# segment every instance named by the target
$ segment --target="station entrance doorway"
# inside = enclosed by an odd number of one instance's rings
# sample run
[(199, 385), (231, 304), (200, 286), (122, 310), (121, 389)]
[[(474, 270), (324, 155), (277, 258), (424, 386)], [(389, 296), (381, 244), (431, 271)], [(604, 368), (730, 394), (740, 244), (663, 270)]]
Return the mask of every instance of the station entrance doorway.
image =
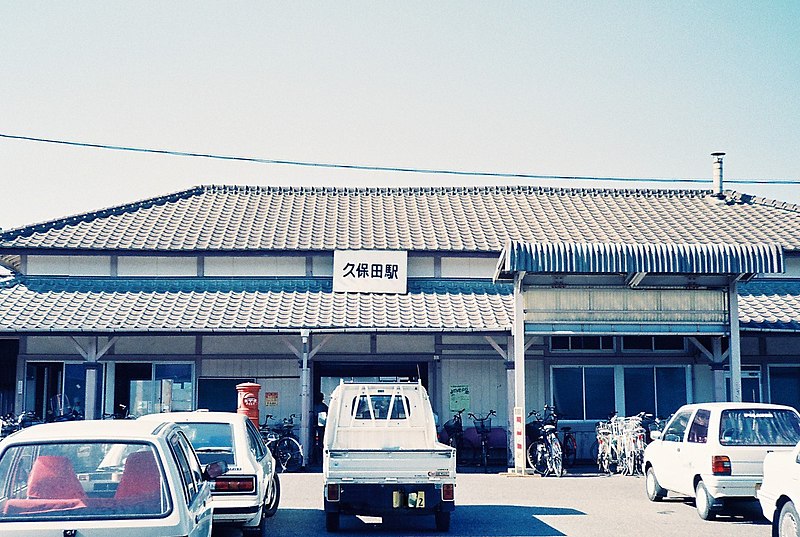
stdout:
[(317, 362), (314, 366), (314, 374), (312, 400), (321, 392), (324, 397), (324, 401), (327, 403), (333, 390), (343, 381), (348, 382), (415, 382), (420, 381), (424, 387), (428, 388), (428, 362), (391, 362), (375, 363), (353, 362)]

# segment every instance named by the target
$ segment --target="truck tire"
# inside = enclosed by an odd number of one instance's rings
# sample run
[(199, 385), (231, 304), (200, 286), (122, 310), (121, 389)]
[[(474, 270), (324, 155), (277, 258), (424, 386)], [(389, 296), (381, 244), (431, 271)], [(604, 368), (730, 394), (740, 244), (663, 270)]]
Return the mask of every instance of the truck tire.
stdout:
[(335, 532), (339, 530), (340, 524), (340, 514), (337, 512), (325, 512), (326, 520), (326, 532)]
[(450, 527), (451, 512), (447, 511), (440, 511), (435, 513), (435, 518), (436, 530), (440, 532), (448, 532)]

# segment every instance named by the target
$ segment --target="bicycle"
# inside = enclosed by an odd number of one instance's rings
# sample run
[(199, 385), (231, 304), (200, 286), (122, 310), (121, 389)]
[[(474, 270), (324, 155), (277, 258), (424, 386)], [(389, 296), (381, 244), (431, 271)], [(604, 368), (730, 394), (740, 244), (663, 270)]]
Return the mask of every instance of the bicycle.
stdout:
[(294, 419), (298, 416), (294, 414), (291, 415), (272, 427), (268, 425), (269, 420), (275, 417), (269, 414), (265, 416), (265, 421), (259, 428), (266, 445), (270, 450), (278, 465), (278, 469), (282, 472), (293, 472), (298, 470), (302, 467), (303, 461), (303, 454), (302, 447), (298, 439), (294, 433)]
[(561, 444), (556, 433), (557, 416), (553, 407), (546, 405), (544, 409), (545, 416), (543, 417), (535, 409), (529, 412), (528, 417), (534, 416), (534, 420), (526, 424), (526, 432), (528, 437), (527, 462), (534, 472), (546, 477), (550, 475), (560, 478), (563, 474), (563, 453)]
[(119, 411), (110, 413), (102, 413), (102, 420), (111, 419), (135, 419), (135, 416), (131, 416), (128, 411), (128, 407), (123, 404), (118, 404)]
[(570, 427), (562, 427), (561, 430), (563, 434), (563, 440), (562, 444), (563, 452), (563, 465), (568, 468), (573, 467), (576, 461), (578, 448), (576, 438)]
[(447, 421), (443, 426), (443, 431), (446, 436), (445, 443), (456, 450), (457, 464), (462, 465), (472, 462), (474, 455), (474, 447), (464, 436), (462, 413), (466, 410), (462, 408), (461, 410), (455, 411), (452, 419)]
[(481, 449), (480, 462), (484, 469), (484, 473), (488, 473), (489, 440), (491, 429), (491, 416), (496, 416), (496, 412), (494, 410), (490, 410), (484, 417), (470, 413), (468, 415), (473, 421), (476, 431), (480, 437)]

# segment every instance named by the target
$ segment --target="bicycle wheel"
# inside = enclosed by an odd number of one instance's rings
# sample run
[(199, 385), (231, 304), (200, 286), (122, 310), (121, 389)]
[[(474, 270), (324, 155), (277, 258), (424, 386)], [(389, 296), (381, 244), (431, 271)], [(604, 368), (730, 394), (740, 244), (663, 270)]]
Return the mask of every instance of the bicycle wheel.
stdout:
[(565, 467), (570, 468), (574, 466), (576, 460), (577, 454), (577, 443), (575, 437), (571, 434), (567, 434), (564, 439), (563, 450), (563, 462)]
[(548, 456), (548, 472), (556, 477), (561, 477), (563, 474), (563, 451), (560, 442), (557, 437), (553, 437), (550, 442)]
[(283, 437), (275, 442), (275, 447), (276, 459), (282, 472), (292, 472), (296, 471), (302, 466), (303, 460), (302, 449), (300, 444), (296, 439), (289, 437)]
[(529, 445), (527, 455), (528, 463), (535, 473), (545, 476), (548, 470), (547, 455), (546, 448), (542, 442), (535, 442)]
[(488, 473), (488, 439), (482, 440), (481, 445), (481, 452), (480, 461), (482, 468), (483, 466), (484, 473)]

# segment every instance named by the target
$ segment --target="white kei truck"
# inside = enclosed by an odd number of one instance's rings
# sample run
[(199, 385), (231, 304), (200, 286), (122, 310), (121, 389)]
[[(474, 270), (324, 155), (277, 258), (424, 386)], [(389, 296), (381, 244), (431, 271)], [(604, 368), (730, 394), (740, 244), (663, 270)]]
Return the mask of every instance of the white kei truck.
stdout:
[(391, 516), (434, 515), (437, 531), (447, 532), (455, 504), (456, 456), (453, 448), (438, 442), (434, 416), (428, 395), (424, 387), (417, 383), (341, 383), (331, 395), (325, 428), (323, 453), (324, 499), (327, 532), (336, 532), (339, 528), (341, 515)]

